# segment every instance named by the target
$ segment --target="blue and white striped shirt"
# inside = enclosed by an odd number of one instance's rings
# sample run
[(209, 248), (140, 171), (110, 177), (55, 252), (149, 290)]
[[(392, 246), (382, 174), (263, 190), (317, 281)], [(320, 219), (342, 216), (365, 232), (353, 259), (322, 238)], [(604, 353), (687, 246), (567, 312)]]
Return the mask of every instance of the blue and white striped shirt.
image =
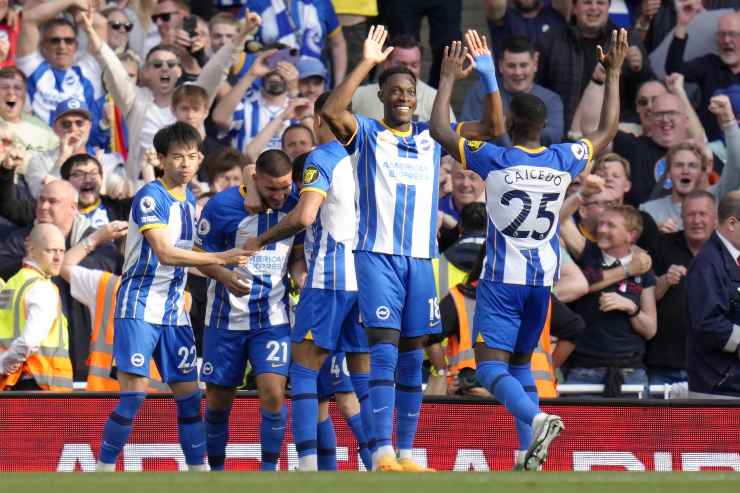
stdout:
[(325, 197), (315, 222), (306, 232), (305, 248), (308, 271), (306, 287), (335, 290), (357, 291), (357, 283), (352, 250), (356, 235), (355, 186), (351, 160), (343, 146), (338, 141), (332, 141), (315, 148), (308, 156), (304, 165), (302, 194), (310, 191), (319, 193)]
[(185, 267), (168, 266), (161, 264), (156, 254), (143, 234), (147, 229), (162, 228), (167, 230), (171, 245), (187, 250), (192, 249), (195, 229), (194, 212), (195, 198), (189, 189), (186, 196), (178, 196), (167, 190), (163, 183), (157, 180), (146, 184), (135, 196), (132, 203), (121, 284), (117, 297), (117, 309), (116, 318), (142, 320), (153, 324), (170, 325), (189, 325), (189, 317), (184, 308), (184, 290), (187, 278), (187, 271)]
[(573, 143), (566, 143), (531, 149), (520, 147), (502, 147), (482, 142), (460, 139), (460, 153), (464, 166), (478, 173), (486, 181), (486, 205), (488, 216), (486, 254), (481, 279), (517, 285), (540, 286), (550, 286), (558, 279), (560, 251), (558, 218), (566, 190), (572, 179), (582, 171), (593, 156), (592, 144), (586, 139)]
[[(205, 321), (206, 327), (231, 330), (256, 330), (289, 323), (288, 306), (288, 284), (287, 271), (290, 254), (295, 242), (302, 243), (302, 235), (270, 244), (253, 256), (245, 267), (235, 267), (236, 271), (251, 287), (251, 293), (240, 298), (230, 293), (224, 285), (214, 280), (209, 281)], [(292, 194), (281, 209), (255, 214), (248, 214), (243, 207), (245, 194), (243, 187), (232, 187), (217, 194), (207, 202), (198, 224), (196, 246), (206, 251), (223, 251), (243, 244), (248, 237), (256, 237), (277, 224), (297, 204), (297, 196)]]

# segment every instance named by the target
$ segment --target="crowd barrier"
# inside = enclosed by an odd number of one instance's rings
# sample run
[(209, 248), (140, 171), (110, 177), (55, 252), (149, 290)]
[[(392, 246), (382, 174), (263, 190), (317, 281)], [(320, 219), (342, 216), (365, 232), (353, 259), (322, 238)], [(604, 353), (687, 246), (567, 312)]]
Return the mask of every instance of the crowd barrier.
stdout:
[[(737, 402), (641, 400), (596, 400), (590, 401), (561, 399), (543, 403), (544, 411), (562, 416), (566, 429), (552, 447), (545, 469), (561, 471), (616, 470), (696, 471), (711, 470), (740, 471), (740, 406)], [(115, 395), (98, 393), (51, 394), (45, 393), (0, 393), (0, 471), (93, 471), (103, 426), (116, 401)], [(502, 406), (486, 400), (438, 398), (424, 400), (414, 452), (417, 461), (440, 470), (468, 471), (508, 470), (512, 468), (516, 437), (512, 419)], [(172, 396), (148, 396), (135, 421), (134, 428), (116, 470), (137, 471), (184, 470), (185, 462), (177, 440), (176, 409)], [(258, 470), (260, 456), (258, 400), (253, 394), (242, 393), (234, 400), (226, 465), (227, 470)], [(332, 403), (331, 410), (337, 434), (337, 457), (340, 470), (362, 470), (356, 451), (354, 438)], [(298, 461), (289, 426), (278, 467), (282, 470), (296, 469)]]

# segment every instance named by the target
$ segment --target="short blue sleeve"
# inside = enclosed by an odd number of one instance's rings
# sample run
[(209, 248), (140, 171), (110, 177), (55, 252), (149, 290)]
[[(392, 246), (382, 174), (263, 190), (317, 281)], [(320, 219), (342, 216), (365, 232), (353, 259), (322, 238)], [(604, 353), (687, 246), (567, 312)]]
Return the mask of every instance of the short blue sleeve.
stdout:
[(140, 231), (160, 227), (164, 227), (169, 223), (170, 206), (171, 202), (161, 190), (152, 186), (148, 186), (143, 188), (136, 196), (132, 203), (132, 217), (134, 222), (138, 226)]
[(575, 142), (558, 144), (550, 146), (550, 149), (554, 151), (558, 156), (563, 171), (568, 172), (573, 178), (580, 174), (593, 158), (593, 145), (589, 140), (584, 138)]
[(217, 200), (211, 199), (206, 204), (201, 214), (198, 224), (195, 245), (202, 250), (212, 252), (219, 252), (227, 249), (226, 238), (222, 230), (221, 226), (224, 222), (223, 218), (219, 219), (219, 205)]
[(333, 161), (332, 156), (323, 149), (318, 149), (311, 152), (308, 157), (304, 166), (303, 179), (301, 193), (308, 190), (314, 191), (319, 193), (325, 197), (329, 189), (331, 182), (331, 176), (326, 164)]
[(490, 171), (502, 168), (501, 158), (504, 148), (488, 143), (481, 141), (462, 139), (458, 142), (460, 158), (464, 168), (474, 171), (485, 181)]
[(375, 126), (374, 120), (358, 114), (354, 114), (357, 126), (355, 134), (352, 137), (349, 143), (344, 146), (348, 154), (352, 154), (358, 150), (360, 150), (361, 145), (374, 130)]

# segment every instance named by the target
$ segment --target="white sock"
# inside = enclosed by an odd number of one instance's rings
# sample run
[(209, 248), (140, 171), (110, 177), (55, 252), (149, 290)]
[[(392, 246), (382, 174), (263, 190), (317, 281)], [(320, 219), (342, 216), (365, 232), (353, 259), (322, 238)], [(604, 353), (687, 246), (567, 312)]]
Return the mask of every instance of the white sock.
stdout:
[(399, 449), (399, 459), (406, 459), (413, 460), (412, 455), (412, 450), (410, 449)]
[(205, 464), (193, 465), (187, 465), (188, 469), (188, 471), (195, 472), (205, 472), (210, 471), (210, 469), (208, 465), (204, 463)]
[(525, 456), (527, 451), (525, 450), (515, 450), (514, 453), (514, 459), (516, 464), (523, 464)]
[(102, 461), (97, 461), (96, 466), (96, 472), (114, 472), (115, 470), (115, 463), (110, 464), (101, 462)]
[(377, 459), (386, 455), (395, 455), (395, 451), (392, 446), (388, 445), (378, 447), (376, 451), (373, 454), (373, 462), (377, 462)]
[(299, 458), (299, 471), (318, 471), (317, 456), (316, 454), (307, 455)]

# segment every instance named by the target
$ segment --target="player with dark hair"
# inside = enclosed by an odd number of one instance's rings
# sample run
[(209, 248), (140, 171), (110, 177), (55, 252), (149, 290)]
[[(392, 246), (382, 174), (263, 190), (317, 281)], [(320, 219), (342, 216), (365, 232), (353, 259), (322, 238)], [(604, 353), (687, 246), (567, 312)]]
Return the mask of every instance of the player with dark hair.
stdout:
[[(286, 427), (287, 411), (284, 401), (284, 392), (290, 364), (290, 328), (288, 298), (288, 270), (299, 287), (304, 283), (305, 267), (301, 236), (290, 235), (278, 241), (272, 241), (252, 250), (253, 256), (245, 267), (231, 270), (218, 266), (208, 266), (202, 271), (210, 277), (205, 323), (202, 379), (207, 385), (206, 423), (208, 460), (212, 470), (224, 470), (229, 417), (236, 388), (242, 384), (248, 360), (256, 379), (260, 402), (260, 437), (262, 453), (262, 470), (272, 471), (276, 469)], [(247, 186), (232, 187), (217, 194), (206, 203), (198, 226), (196, 246), (206, 251), (216, 251), (244, 244), (246, 239), (260, 235), (276, 224), (292, 210), (297, 200), (292, 183), (292, 164), (286, 154), (279, 150), (267, 150), (258, 157), (250, 193), (258, 193), (265, 209), (257, 213), (247, 213), (243, 206)]]
[[(372, 405), (372, 428), (375, 450), (373, 460), (373, 469), (384, 471), (420, 471), (425, 469), (412, 461), (411, 452), (421, 407), (422, 362), (424, 345), (428, 334), (439, 331), (439, 311), (431, 258), (437, 255), (436, 235), (440, 148), (432, 138), (427, 124), (412, 121), (416, 102), (416, 76), (406, 68), (391, 68), (381, 74), (379, 96), (384, 108), (384, 118), (380, 121), (353, 114), (347, 108), (356, 90), (373, 67), (387, 58), (394, 47), (382, 48), (388, 35), (384, 27), (376, 26), (371, 28), (363, 49), (363, 59), (329, 96), (320, 114), (339, 141), (356, 160), (355, 173), (359, 222), (357, 240), (354, 246), (359, 308), (370, 346), (370, 401)], [(496, 93), (487, 100), (489, 108), (481, 122), (468, 122), (457, 126), (457, 132), (470, 138), (487, 138), (503, 132), (503, 126), (492, 132), (494, 109), (500, 110), (500, 99)], [(397, 412), (397, 432), (398, 460), (392, 445), (393, 416), (394, 408)], [(478, 70), (494, 70), (489, 53), (486, 63), (478, 63)], [(460, 74), (472, 72), (472, 65)]]
[(153, 140), (165, 174), (161, 179), (146, 184), (134, 197), (130, 215), (121, 285), (117, 295), (113, 352), (121, 391), (118, 403), (105, 425), (97, 467), (98, 471), (113, 471), (117, 457), (128, 439), (133, 420), (144, 400), (149, 382), (150, 358), (154, 358), (163, 381), (171, 387), (176, 399), (180, 442), (189, 470), (205, 470), (205, 434), (200, 412), (201, 393), (197, 381), (195, 340), (184, 304), (183, 292), (187, 277), (186, 267), (217, 265), (245, 264), (248, 258), (245, 251), (236, 248), (216, 250), (208, 253), (192, 251), (195, 227), (194, 216), (195, 198), (187, 187), (203, 158), (199, 150), (201, 139), (195, 128), (183, 123), (176, 123), (158, 131)]
[[(557, 280), (560, 254), (558, 215), (568, 185), (577, 175), (590, 173), (592, 157), (606, 147), (616, 133), (619, 119), (619, 82), (621, 66), (627, 51), (627, 31), (612, 32), (611, 48), (607, 55), (598, 47), (598, 57), (607, 69), (604, 103), (599, 128), (591, 135), (577, 142), (541, 147), (540, 137), (547, 115), (543, 102), (531, 94), (518, 94), (512, 100), (505, 124), (515, 146), (508, 148), (462, 138), (451, 131), (447, 108), (455, 81), (467, 55), (458, 41), (446, 48), (438, 94), (434, 104), (431, 123), (433, 136), (455, 159), (476, 172), (485, 180), (488, 221), (485, 262), (477, 290), (477, 304), (473, 332), (477, 365), (477, 379), (515, 416), (521, 448), (527, 448), (522, 464), (526, 470), (537, 470), (546, 459), (548, 446), (564, 427), (560, 417), (540, 412), (530, 361), (547, 315), (552, 284)], [(482, 81), (491, 90), (497, 90), (495, 75), (491, 74)]]

